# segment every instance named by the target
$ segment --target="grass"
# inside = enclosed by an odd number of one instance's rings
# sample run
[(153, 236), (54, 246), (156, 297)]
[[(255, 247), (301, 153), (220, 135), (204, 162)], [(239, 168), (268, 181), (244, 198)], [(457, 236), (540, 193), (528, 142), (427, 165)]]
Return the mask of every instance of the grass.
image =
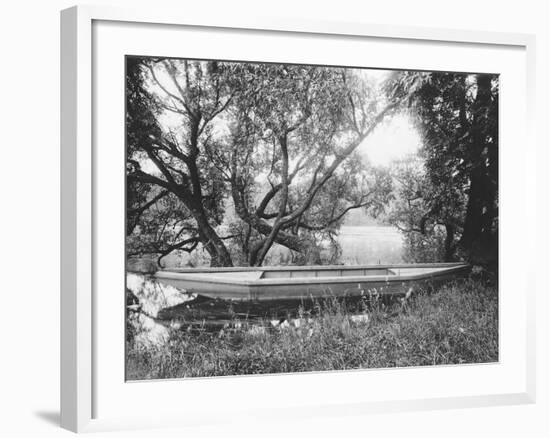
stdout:
[(160, 346), (146, 346), (129, 340), (127, 347), (127, 377), (131, 380), (315, 371), (493, 362), (498, 360), (498, 296), (496, 288), (472, 279), (445, 286), (433, 293), (421, 293), (405, 301), (386, 305), (376, 300), (363, 308), (363, 317), (353, 316), (344, 303), (335, 301), (317, 305), (316, 317), (299, 319), (300, 323), (282, 327), (196, 333), (183, 330), (170, 330), (168, 341)]

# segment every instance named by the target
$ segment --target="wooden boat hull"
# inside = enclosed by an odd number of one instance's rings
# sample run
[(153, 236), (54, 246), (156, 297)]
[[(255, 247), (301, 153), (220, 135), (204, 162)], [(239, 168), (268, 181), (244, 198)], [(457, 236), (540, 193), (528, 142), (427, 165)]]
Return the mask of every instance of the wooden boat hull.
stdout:
[(203, 268), (160, 271), (154, 274), (159, 281), (190, 293), (195, 293), (209, 297), (236, 300), (271, 300), (302, 299), (335, 296), (357, 296), (371, 294), (404, 294), (411, 288), (432, 284), (440, 284), (468, 274), (470, 265), (454, 263), (439, 263), (434, 264), (354, 266), (316, 266), (241, 268)]

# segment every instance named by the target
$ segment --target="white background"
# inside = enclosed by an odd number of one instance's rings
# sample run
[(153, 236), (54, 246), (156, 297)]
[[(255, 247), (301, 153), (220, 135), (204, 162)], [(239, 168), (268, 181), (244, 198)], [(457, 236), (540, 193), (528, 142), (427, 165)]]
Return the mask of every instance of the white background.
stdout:
[[(58, 429), (59, 345), (59, 114), (59, 9), (73, 5), (61, 0), (46, 2), (30, 1), (5, 5), (1, 15), (2, 49), (0, 74), (2, 135), (0, 140), (1, 234), (0, 252), (3, 280), (1, 284), (0, 351), (0, 434), (4, 436), (56, 436), (70, 434)], [(238, 14), (239, 8), (253, 8), (257, 13), (316, 19), (356, 21), (512, 32), (536, 32), (538, 37), (537, 74), (539, 79), (537, 97), (539, 156), (529, 157), (538, 168), (539, 186), (539, 254), (517, 254), (538, 264), (541, 273), (547, 271), (549, 239), (543, 232), (549, 208), (541, 202), (548, 197), (548, 172), (549, 152), (544, 148), (549, 117), (547, 79), (550, 69), (550, 31), (542, 2), (528, 1), (505, 3), (501, 1), (400, 1), (376, 2), (279, 0), (262, 3), (231, 0), (209, 2), (205, 9), (227, 10), (227, 14)], [(550, 406), (548, 347), (547, 288), (539, 279), (538, 312), (539, 333), (538, 342), (538, 401), (537, 405), (337, 418), (317, 418), (306, 421), (283, 423), (258, 432), (258, 425), (239, 424), (178, 432), (202, 436), (282, 436), (408, 436), (548, 436), (550, 429), (547, 418)], [(109, 4), (184, 7), (184, 1), (95, 2)], [(108, 436), (174, 436), (174, 431), (116, 432)], [(522, 154), (522, 144), (517, 144), (518, 154)]]

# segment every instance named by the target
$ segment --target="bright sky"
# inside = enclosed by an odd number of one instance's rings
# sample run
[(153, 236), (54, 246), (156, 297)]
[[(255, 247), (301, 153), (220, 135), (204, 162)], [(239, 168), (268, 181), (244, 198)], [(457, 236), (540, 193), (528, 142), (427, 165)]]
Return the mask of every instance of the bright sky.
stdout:
[[(387, 119), (375, 129), (373, 133), (358, 147), (358, 151), (362, 156), (367, 158), (373, 164), (386, 166), (390, 164), (393, 160), (401, 158), (416, 152), (421, 147), (421, 138), (409, 115), (403, 113), (394, 115)], [(390, 73), (388, 70), (363, 70), (364, 76), (378, 85), (387, 78)]]
[(421, 137), (407, 114), (399, 114), (388, 119), (376, 128), (372, 134), (358, 147), (358, 151), (362, 156), (367, 157), (370, 162), (375, 165), (388, 165), (393, 160), (405, 157), (405, 156), (416, 152), (421, 147)]

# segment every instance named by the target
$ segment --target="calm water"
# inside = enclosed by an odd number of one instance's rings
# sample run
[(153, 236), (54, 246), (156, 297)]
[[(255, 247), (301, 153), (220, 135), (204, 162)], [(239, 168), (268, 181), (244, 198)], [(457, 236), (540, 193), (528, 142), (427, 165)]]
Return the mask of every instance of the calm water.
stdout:
[[(388, 226), (341, 226), (337, 240), (341, 247), (342, 253), (337, 263), (348, 265), (383, 264), (402, 263), (403, 249), (403, 238), (401, 233), (396, 228)], [(286, 265), (293, 264), (290, 250), (284, 247), (275, 244), (270, 251), (266, 260), (266, 265)], [(330, 260), (330, 255), (328, 250), (322, 252), (322, 258), (325, 260)]]
[(403, 238), (401, 233), (396, 228), (387, 226), (342, 226), (338, 240), (342, 248), (342, 255), (341, 260), (345, 265), (368, 264), (381, 264), (402, 263), (403, 249)]

